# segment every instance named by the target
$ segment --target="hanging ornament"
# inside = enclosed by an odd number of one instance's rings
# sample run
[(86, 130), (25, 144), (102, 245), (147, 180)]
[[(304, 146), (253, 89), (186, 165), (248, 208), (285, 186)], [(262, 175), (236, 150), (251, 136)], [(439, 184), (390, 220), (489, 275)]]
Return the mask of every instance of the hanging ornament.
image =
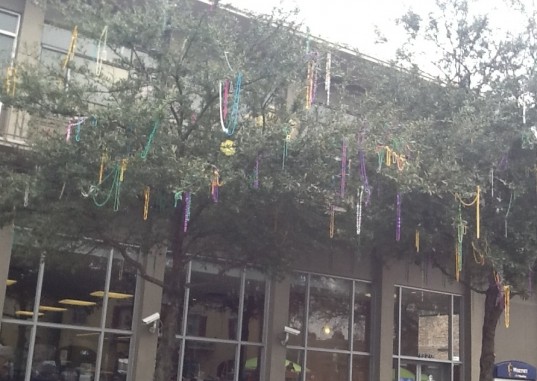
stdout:
[(122, 159), (121, 161), (120, 168), (120, 172), (119, 181), (122, 182), (124, 181), (124, 174), (127, 168), (128, 160), (129, 159)]
[(504, 323), (506, 328), (509, 328), (510, 324), (510, 286), (505, 284), (504, 289)]
[(100, 75), (102, 71), (103, 63), (107, 58), (107, 42), (108, 26), (105, 26), (100, 36), (97, 47), (96, 62), (95, 74), (98, 76)]
[(396, 198), (396, 241), (398, 242), (400, 241), (401, 233), (401, 197), (399, 193), (397, 193)]
[(255, 189), (259, 189), (259, 154), (256, 159), (254, 170), (253, 184), (253, 188)]
[(183, 227), (183, 232), (186, 233), (188, 229), (188, 224), (190, 220), (191, 210), (191, 192), (185, 192), (184, 197), (184, 206)]
[(220, 113), (221, 125), (224, 133), (225, 133), (229, 136), (233, 135), (238, 125), (239, 109), (241, 90), (242, 74), (238, 72), (235, 82), (233, 98), (233, 102), (231, 106), (231, 112), (227, 121), (227, 123), (224, 123), (224, 117), (222, 108), (222, 85), (220, 81), (220, 88), (219, 92), (220, 100)]
[(5, 94), (7, 94), (11, 96), (15, 96), (16, 88), (16, 68), (13, 66), (9, 66), (7, 69), (6, 75), (4, 81), (4, 90)]
[(231, 156), (235, 154), (236, 150), (233, 141), (228, 139), (228, 140), (223, 141), (220, 146), (220, 150), (223, 154), (227, 156)]
[(211, 196), (214, 202), (217, 203), (219, 199), (219, 188), (222, 184), (220, 180), (219, 172), (217, 168), (213, 166), (213, 171), (211, 179)]
[(99, 174), (99, 185), (102, 184), (104, 174), (105, 166), (108, 160), (108, 154), (107, 156), (106, 152), (103, 152), (101, 156), (101, 160)]
[(495, 168), (491, 167), (490, 172), (490, 176), (491, 194), (491, 198), (494, 198), (494, 169)]
[(75, 25), (72, 32), (71, 37), (70, 43), (68, 49), (65, 59), (64, 58), (63, 69), (65, 70), (72, 59), (74, 58), (76, 47), (78, 35), (78, 29), (76, 25)]
[(335, 227), (335, 210), (333, 205), (330, 206), (329, 215), (329, 237), (332, 238), (334, 237)]
[(476, 238), (479, 239), (480, 237), (480, 188), (478, 185), (476, 188), (476, 195), (472, 202), (467, 203), (463, 201), (461, 197), (457, 194), (455, 196), (463, 206), (468, 207), (476, 205)]
[(28, 182), (25, 185), (25, 189), (24, 193), (23, 204), (24, 207), (28, 207), (29, 203), (29, 196), (30, 186)]
[(149, 209), (150, 193), (150, 187), (148, 186), (147, 185), (144, 189), (144, 202), (143, 215), (143, 219), (144, 221), (147, 220), (148, 216)]
[(284, 139), (283, 149), (282, 160), (282, 170), (286, 169), (285, 168), (286, 159), (288, 156), (288, 150), (291, 139), (291, 134), (286, 132), (286, 135)]
[(340, 177), (341, 175), (340, 188), (340, 197), (343, 199), (345, 196), (346, 180), (347, 172), (346, 174), (347, 166), (347, 143), (344, 138), (342, 143), (341, 164), (341, 172)]
[(419, 253), (420, 251), (420, 233), (419, 229), (416, 229), (415, 232), (415, 245), (416, 253)]
[(506, 239), (508, 235), (508, 218), (510, 211), (512, 203), (514, 196), (514, 192), (512, 191), (511, 190), (510, 197), (508, 208), (506, 212), (506, 214), (504, 218), (504, 235)]
[(369, 184), (366, 169), (366, 160), (364, 152), (361, 150), (359, 150), (360, 172), (360, 179), (363, 185), (365, 194), (366, 194), (365, 201), (366, 208), (369, 204), (371, 193), (371, 188)]
[(153, 123), (153, 127), (151, 132), (148, 138), (145, 146), (143, 152), (142, 150), (141, 157), (142, 159), (146, 159), (147, 155), (149, 151), (153, 140), (156, 133), (159, 128), (160, 124), (160, 122), (157, 118)]
[(175, 191), (174, 194), (174, 208), (177, 208), (178, 202), (182, 200), (182, 196), (183, 192), (181, 191)]
[(463, 238), (466, 233), (466, 224), (464, 220), (463, 222), (461, 210), (461, 205), (459, 202), (458, 207), (458, 214), (456, 226), (457, 232), (456, 240), (455, 261), (455, 276), (457, 281), (459, 281), (460, 273), (462, 271), (463, 261), (463, 256), (462, 258), (463, 250)]
[(230, 85), (230, 81), (226, 79), (224, 82), (224, 97), (222, 101), (221, 100), (221, 104), (223, 108), (223, 121), (225, 122), (227, 118), (228, 110), (228, 104)]
[(360, 235), (361, 231), (362, 219), (362, 204), (363, 200), (364, 186), (360, 186), (359, 190), (358, 191), (358, 201), (356, 207), (356, 235)]
[(331, 53), (329, 52), (327, 53), (326, 62), (326, 74), (325, 79), (326, 99), (326, 105), (329, 106), (330, 104), (330, 96), (331, 76)]

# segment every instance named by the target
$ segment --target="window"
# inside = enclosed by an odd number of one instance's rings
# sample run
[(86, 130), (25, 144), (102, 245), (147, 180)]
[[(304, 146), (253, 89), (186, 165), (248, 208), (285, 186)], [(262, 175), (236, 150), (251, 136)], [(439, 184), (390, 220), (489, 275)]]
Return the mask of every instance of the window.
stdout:
[[(265, 312), (267, 282), (263, 274), (249, 269), (231, 270), (221, 273), (221, 269), (217, 264), (193, 262), (187, 268), (187, 280), (188, 286), (185, 291), (184, 300), (188, 301), (179, 321), (186, 324), (179, 324), (180, 329), (177, 336), (179, 348), (184, 348), (179, 359), (182, 371), (182, 380), (187, 381), (203, 379), (234, 381), (259, 381), (264, 345)], [(165, 296), (162, 311), (166, 314), (167, 300)]]
[(447, 381), (456, 380), (460, 369), (460, 320), (461, 296), (422, 290), (398, 287), (395, 291), (394, 316), (394, 372), (398, 369), (400, 381), (407, 378), (425, 379), (437, 381)]
[(16, 243), (12, 251), (0, 335), (0, 368), (5, 374), (0, 373), (0, 379), (8, 381), (22, 380), (30, 374), (31, 379), (70, 380), (92, 380), (98, 372), (102, 379), (124, 380), (128, 363), (133, 309), (136, 284), (136, 270), (126, 265), (121, 256), (106, 248), (98, 247), (88, 252), (66, 252), (48, 253), (46, 257), (34, 249)]
[(19, 26), (19, 22), (20, 18), (18, 14), (12, 13), (8, 11), (0, 9), (0, 67), (2, 70), (2, 74), (5, 74), (6, 68), (11, 65), (15, 57), (16, 42)]
[(289, 325), (300, 331), (299, 335), (289, 337), (286, 361), (286, 381), (306, 381), (310, 380), (323, 381), (333, 380), (344, 381), (351, 379), (355, 381), (369, 381), (369, 360), (371, 321), (371, 292), (369, 283), (354, 280), (314, 274), (296, 273), (291, 284), (289, 302)]

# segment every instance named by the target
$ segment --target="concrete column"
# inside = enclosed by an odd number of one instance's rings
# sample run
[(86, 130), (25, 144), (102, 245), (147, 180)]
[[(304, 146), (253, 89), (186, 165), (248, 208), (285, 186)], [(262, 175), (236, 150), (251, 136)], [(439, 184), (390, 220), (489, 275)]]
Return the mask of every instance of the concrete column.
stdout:
[[(138, 276), (136, 295), (137, 303), (137, 307), (133, 315), (133, 341), (131, 354), (129, 372), (129, 381), (141, 380), (148, 381), (153, 380), (156, 361), (158, 338), (158, 333), (150, 333), (148, 328), (142, 321), (143, 318), (161, 310), (162, 292), (162, 288)], [(166, 248), (155, 248), (148, 256), (143, 259), (144, 266), (147, 274), (163, 281), (166, 262)]]
[(393, 377), (392, 371), (393, 355), (393, 327), (394, 305), (394, 283), (381, 258), (373, 257), (373, 286), (372, 331), (372, 347), (371, 380), (391, 380)]
[(273, 281), (270, 296), (269, 303), (267, 329), (267, 334), (266, 357), (267, 361), (265, 367), (265, 376), (260, 378), (269, 381), (280, 381), (285, 380), (285, 368), (286, 348), (281, 344), (282, 334), (284, 326), (289, 325), (288, 319), (289, 313), (289, 302), (290, 280), (287, 278), (281, 282)]
[[(5, 294), (6, 290), (6, 281), (8, 277), (13, 239), (14, 229), (12, 224), (7, 225), (0, 229), (0, 313), (1, 315), (4, 307)], [(0, 325), (1, 327), (1, 320)]]

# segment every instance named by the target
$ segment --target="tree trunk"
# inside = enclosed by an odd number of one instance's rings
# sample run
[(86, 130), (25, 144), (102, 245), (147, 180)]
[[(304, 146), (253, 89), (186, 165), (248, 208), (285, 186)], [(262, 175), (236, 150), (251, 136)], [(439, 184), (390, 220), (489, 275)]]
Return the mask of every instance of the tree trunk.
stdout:
[(171, 244), (171, 251), (172, 267), (171, 271), (165, 274), (165, 287), (163, 291), (163, 297), (167, 304), (162, 312), (162, 323), (157, 352), (155, 375), (155, 381), (168, 381), (177, 379), (177, 375), (179, 355), (179, 343), (176, 339), (176, 335), (179, 331), (179, 322), (182, 311), (184, 276), (184, 267), (183, 238), (184, 236), (182, 218), (182, 212), (184, 205), (180, 207), (176, 208), (173, 218), (171, 218), (170, 223), (172, 235)]
[(491, 281), (489, 287), (486, 292), (484, 318), (482, 332), (482, 344), (480, 362), (480, 370), (479, 381), (493, 381), (493, 372), (495, 360), (495, 335), (498, 322), (504, 309), (503, 296), (500, 290), (500, 286), (493, 281)]

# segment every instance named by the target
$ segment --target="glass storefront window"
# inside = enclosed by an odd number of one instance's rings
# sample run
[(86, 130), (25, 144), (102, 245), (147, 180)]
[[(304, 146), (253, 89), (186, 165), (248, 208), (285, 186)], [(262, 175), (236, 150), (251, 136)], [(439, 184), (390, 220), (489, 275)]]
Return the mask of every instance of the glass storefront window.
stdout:
[(261, 346), (251, 346), (242, 345), (240, 350), (239, 365), (239, 381), (260, 381), (261, 378), (260, 375), (262, 363), (262, 355), (263, 351)]
[(460, 324), (462, 323), (460, 319), (460, 312), (461, 308), (462, 298), (454, 295), (453, 302), (453, 315), (452, 317), (453, 321), (452, 325), (453, 329), (453, 361), (460, 361)]
[(187, 319), (187, 335), (194, 336), (234, 340), (238, 339), (238, 322), (239, 300), (241, 281), (241, 271), (234, 271), (219, 275), (219, 268), (211, 264), (203, 265), (193, 264), (190, 283), (189, 309)]
[(300, 335), (291, 335), (289, 338), (288, 345), (303, 345), (304, 341), (304, 326), (306, 306), (306, 288), (307, 276), (304, 274), (296, 274), (292, 281), (290, 286), (289, 305), (289, 326), (300, 331)]
[(227, 343), (203, 341), (198, 341), (188, 340), (186, 343), (183, 366), (183, 381), (210, 380), (233, 381), (235, 372), (235, 355), (236, 345)]
[(403, 288), (400, 313), (401, 313), (401, 355), (426, 358), (448, 360), (449, 358), (449, 337), (450, 331), (449, 327), (451, 308), (451, 295)]
[(243, 301), (242, 326), (241, 337), (241, 341), (257, 342), (261, 342), (262, 338), (265, 308), (265, 280), (263, 275), (259, 273), (251, 271), (246, 271), (245, 287)]
[(353, 358), (352, 377), (352, 381), (369, 381), (369, 365), (370, 359), (368, 356), (364, 356), (354, 355)]
[(102, 295), (94, 294), (98, 291), (104, 291), (108, 259), (110, 250), (96, 249), (91, 254), (59, 253), (47, 254), (42, 288), (39, 319), (44, 321), (65, 324), (97, 327), (101, 325), (102, 309)]
[(32, 380), (56, 380), (60, 379), (68, 381), (92, 380), (95, 376), (96, 356), (99, 338), (99, 333), (66, 329), (58, 329), (39, 327), (36, 334), (35, 345), (32, 362)]
[(308, 324), (308, 346), (337, 349), (349, 349), (349, 325), (351, 306), (351, 297), (352, 283), (348, 280), (322, 276), (311, 276)]
[(306, 363), (306, 371), (311, 374), (310, 379), (317, 381), (347, 381), (349, 377), (349, 354), (315, 351), (308, 351)]
[(365, 283), (355, 282), (354, 307), (353, 343), (353, 351), (369, 352), (371, 317), (371, 294), (370, 285)]
[[(113, 258), (113, 253), (110, 249), (94, 248), (83, 253), (69, 252), (54, 252), (43, 256), (36, 254), (35, 250), (24, 250), (16, 245), (12, 251), (5, 307), (0, 334), (0, 381), (21, 381), (28, 377), (33, 381), (93, 381), (98, 371), (102, 381), (121, 381), (126, 379), (130, 346), (133, 304), (136, 278), (134, 269), (126, 268), (121, 261)], [(41, 292), (39, 303), (35, 302), (35, 294)], [(110, 279), (110, 290), (106, 289), (106, 279)], [(33, 313), (35, 307), (40, 315), (34, 318)], [(32, 369), (25, 369), (29, 359)], [(103, 316), (107, 316), (106, 323), (102, 321)]]
[(31, 331), (31, 327), (25, 325), (2, 323), (0, 334), (0, 380), (5, 381), (15, 381), (24, 380), (26, 368), (28, 349)]
[(10, 266), (6, 286), (6, 296), (3, 311), (3, 318), (10, 318), (28, 320), (32, 319), (36, 291), (39, 266), (41, 256), (39, 252), (31, 248), (27, 248), (19, 246), (13, 246), (10, 262)]
[(100, 376), (100, 381), (125, 381), (127, 376), (130, 339), (130, 335), (106, 334), (104, 338), (104, 344), (102, 354)]
[[(108, 294), (108, 301), (106, 322), (106, 326), (112, 328), (117, 329), (130, 330), (132, 325), (132, 318), (134, 303), (134, 297), (136, 286), (136, 269), (126, 264), (122, 258), (116, 257), (113, 261), (110, 277), (110, 286)], [(102, 298), (103, 293), (101, 289), (92, 292), (92, 294)]]

